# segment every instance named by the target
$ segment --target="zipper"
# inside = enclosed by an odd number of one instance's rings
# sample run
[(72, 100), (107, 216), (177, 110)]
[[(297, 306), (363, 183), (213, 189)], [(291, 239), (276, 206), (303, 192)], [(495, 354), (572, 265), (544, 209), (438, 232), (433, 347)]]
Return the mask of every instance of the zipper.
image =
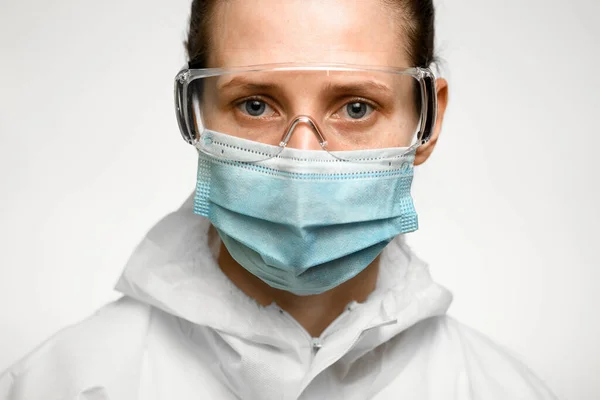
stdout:
[[(354, 347), (359, 340), (363, 337), (364, 333), (372, 329), (375, 329), (383, 326), (392, 325), (397, 323), (397, 319), (393, 319), (391, 320), (385, 321), (366, 328), (359, 333), (345, 349), (341, 352), (342, 356), (347, 353), (350, 349)], [(305, 383), (297, 393), (296, 397), (293, 398), (298, 400), (304, 391), (310, 384), (314, 378), (317, 375), (311, 376), (310, 379), (305, 379)], [(341, 358), (332, 357), (324, 363), (325, 367), (319, 373), (325, 370), (335, 362)]]
[(340, 315), (323, 331), (319, 337), (315, 337), (311, 336), (301, 324), (294, 318), (288, 313), (277, 305), (279, 312), (283, 315), (289, 320), (296, 326), (297, 326), (302, 333), (305, 337), (308, 343), (311, 350), (311, 364), (319, 350), (323, 345), (324, 337), (342, 320), (344, 316), (351, 312), (356, 306), (357, 303), (355, 301), (350, 303)]
[[(301, 324), (288, 313), (277, 305), (279, 312), (292, 322), (296, 326), (297, 326), (305, 337), (309, 345), (311, 354), (310, 363), (312, 363), (318, 351), (323, 345), (324, 338), (333, 328), (339, 324), (343, 317), (353, 311), (359, 303), (353, 301), (345, 309), (322, 333), (319, 337), (312, 337)], [(397, 323), (397, 319), (390, 320), (377, 323), (364, 329), (357, 335), (353, 339), (350, 343), (340, 354), (344, 355), (362, 338), (365, 332), (379, 327)], [(312, 381), (316, 375), (310, 377), (310, 380), (305, 378), (305, 382), (296, 395), (295, 399), (299, 398), (304, 391)], [(322, 369), (321, 372), (341, 358), (332, 357), (324, 362), (325, 368)]]
[[(305, 376), (304, 382), (302, 386), (294, 398), (295, 399), (299, 399), (302, 394), (306, 389), (312, 381), (316, 375), (314, 376), (310, 376), (310, 379), (306, 379), (306, 377)], [(350, 344), (341, 354), (346, 354), (348, 350), (354, 346), (360, 339), (363, 335), (363, 331), (360, 334), (356, 336)], [(332, 359), (328, 360), (327, 360), (325, 368), (321, 370), (321, 372), (328, 368), (331, 365), (338, 360), (335, 360), (331, 362), (334, 357)], [(314, 359), (314, 355), (313, 353), (313, 357)]]
[(322, 346), (322, 339), (319, 337), (312, 337), (311, 342), (313, 357), (314, 359), (314, 357), (318, 351)]
[(311, 355), (311, 363), (314, 356), (316, 353), (313, 348), (313, 338), (299, 322), (295, 319), (288, 313), (277, 305), (276, 305), (280, 313), (281, 314), (286, 318), (292, 322), (296, 327), (298, 327), (304, 337), (312, 350)]

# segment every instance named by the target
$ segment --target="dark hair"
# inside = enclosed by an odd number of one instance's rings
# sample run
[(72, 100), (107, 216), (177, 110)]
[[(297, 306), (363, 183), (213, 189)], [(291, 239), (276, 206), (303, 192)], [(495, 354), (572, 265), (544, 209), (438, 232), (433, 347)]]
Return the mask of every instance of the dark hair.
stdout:
[[(387, 6), (396, 7), (403, 28), (408, 39), (408, 46), (406, 50), (413, 66), (428, 67), (438, 59), (434, 54), (435, 18), (435, 8), (432, 0), (382, 0)], [(191, 11), (187, 40), (183, 43), (187, 52), (188, 60), (193, 62), (195, 68), (206, 67), (210, 40), (209, 29), (213, 14), (214, 5), (220, 0), (192, 0)]]

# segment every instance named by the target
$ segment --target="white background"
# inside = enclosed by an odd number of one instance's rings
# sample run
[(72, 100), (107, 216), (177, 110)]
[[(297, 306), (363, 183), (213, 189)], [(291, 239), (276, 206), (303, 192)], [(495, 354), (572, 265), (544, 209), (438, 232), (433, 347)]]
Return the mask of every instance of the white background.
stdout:
[[(417, 171), (414, 194), (422, 228), (409, 239), (422, 258), (429, 260), (434, 278), (455, 292), (451, 314), (520, 354), (525, 362), (564, 399), (600, 399), (600, 261), (599, 252), (600, 192), (599, 131), (596, 120), (600, 112), (599, 2), (592, 0), (550, 1), (546, 0), (438, 0), (438, 51), (444, 61), (442, 73), (450, 82), (450, 103), (438, 148), (431, 159)], [(166, 213), (178, 207), (194, 188), (196, 153), (180, 139), (173, 109), (172, 78), (185, 60), (183, 49), (190, 0), (62, 1), (1, 0), (0, 13), (0, 371), (10, 365), (54, 332), (91, 314), (96, 309), (119, 296), (112, 289), (131, 251), (148, 229)]]

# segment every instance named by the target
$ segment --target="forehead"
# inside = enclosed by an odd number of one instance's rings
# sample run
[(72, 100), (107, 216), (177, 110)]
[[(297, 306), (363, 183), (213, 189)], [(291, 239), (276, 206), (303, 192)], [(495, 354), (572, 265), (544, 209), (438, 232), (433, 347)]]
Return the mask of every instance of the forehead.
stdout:
[(405, 42), (397, 15), (383, 1), (371, 0), (229, 0), (217, 2), (211, 28), (212, 41), (209, 52), (209, 67), (226, 67), (287, 62), (322, 62), (405, 67), (409, 66), (404, 50)]

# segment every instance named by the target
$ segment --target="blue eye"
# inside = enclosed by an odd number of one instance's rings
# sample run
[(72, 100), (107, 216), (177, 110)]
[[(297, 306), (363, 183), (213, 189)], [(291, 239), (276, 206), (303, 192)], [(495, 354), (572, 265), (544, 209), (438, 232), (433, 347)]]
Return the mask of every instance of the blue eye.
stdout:
[(239, 105), (242, 111), (246, 113), (251, 116), (256, 117), (262, 116), (269, 107), (265, 102), (258, 100), (255, 99), (251, 100), (247, 100), (243, 102)]
[(354, 102), (352, 103), (348, 103), (345, 108), (346, 113), (350, 118), (355, 119), (360, 119), (371, 113), (373, 111), (371, 106), (369, 104), (362, 102)]

